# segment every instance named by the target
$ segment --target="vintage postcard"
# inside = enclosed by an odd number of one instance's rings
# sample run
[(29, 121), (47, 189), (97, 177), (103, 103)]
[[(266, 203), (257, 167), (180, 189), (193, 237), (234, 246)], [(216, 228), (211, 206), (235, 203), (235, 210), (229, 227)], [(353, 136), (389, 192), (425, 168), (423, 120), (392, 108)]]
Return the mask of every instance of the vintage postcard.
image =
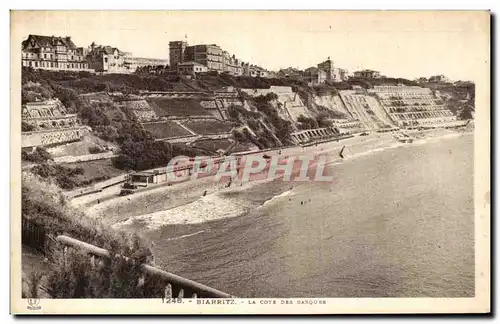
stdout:
[(399, 313), (490, 313), (490, 12), (481, 11), (11, 11), (11, 312), (15, 314), (350, 314)]

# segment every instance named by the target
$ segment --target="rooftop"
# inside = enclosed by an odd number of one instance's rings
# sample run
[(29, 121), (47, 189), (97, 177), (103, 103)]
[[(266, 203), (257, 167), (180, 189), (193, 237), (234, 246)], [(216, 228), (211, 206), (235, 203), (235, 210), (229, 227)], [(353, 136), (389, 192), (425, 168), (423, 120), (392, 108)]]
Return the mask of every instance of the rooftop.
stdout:
[(377, 73), (381, 73), (378, 71), (367, 69), (363, 69), (365, 70), (355, 71), (359, 73), (360, 72), (364, 72)]
[(24, 49), (30, 41), (33, 46), (44, 47), (54, 47), (58, 45), (58, 44), (62, 44), (72, 49), (77, 49), (77, 46), (72, 42), (71, 37), (65, 36), (66, 37), (53, 36), (33, 35), (29, 35), (27, 39), (21, 43)]
[(104, 52), (107, 54), (113, 54), (116, 52), (123, 55), (129, 54), (131, 53), (120, 51), (117, 47), (113, 47), (108, 45), (102, 46), (104, 45), (97, 45), (93, 42), (92, 41), (91, 47), (93, 46), (94, 51), (97, 52)]

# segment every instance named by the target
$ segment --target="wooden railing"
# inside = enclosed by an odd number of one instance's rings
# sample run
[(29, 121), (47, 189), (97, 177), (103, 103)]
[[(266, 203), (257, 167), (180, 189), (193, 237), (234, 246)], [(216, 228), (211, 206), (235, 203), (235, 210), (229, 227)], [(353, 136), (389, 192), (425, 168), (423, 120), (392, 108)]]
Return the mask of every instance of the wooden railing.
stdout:
[[(179, 276), (143, 263), (140, 268), (144, 276), (146, 275), (161, 278), (166, 283), (164, 291), (164, 298), (234, 298), (234, 296), (199, 283)], [(74, 248), (84, 250), (90, 254), (92, 262), (95, 262), (95, 258), (122, 258), (129, 260), (127, 257), (116, 255), (113, 256), (108, 250), (63, 235), (59, 235), (56, 239), (66, 247)]]

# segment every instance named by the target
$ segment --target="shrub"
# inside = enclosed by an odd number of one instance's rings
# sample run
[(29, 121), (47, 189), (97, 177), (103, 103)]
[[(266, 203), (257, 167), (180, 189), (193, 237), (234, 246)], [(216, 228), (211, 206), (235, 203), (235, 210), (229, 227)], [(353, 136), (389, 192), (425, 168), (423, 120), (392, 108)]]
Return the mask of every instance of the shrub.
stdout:
[(313, 119), (314, 118), (307, 117), (303, 115), (301, 115), (297, 118), (297, 122), (301, 123), (297, 126), (300, 128), (303, 129), (309, 129), (318, 128), (319, 125), (318, 124), (317, 120)]
[(29, 291), (25, 293), (25, 298), (40, 298), (39, 293), (40, 285), (42, 277), (42, 274), (36, 271), (32, 271), (29, 275), (28, 279), (28, 283)]
[[(48, 179), (54, 179), (59, 186), (64, 189), (70, 190), (76, 187), (84, 185), (90, 183), (80, 182), (76, 177), (76, 176), (84, 174), (84, 169), (80, 167), (70, 168), (55, 164), (56, 165), (52, 165), (45, 163), (37, 165), (32, 168), (33, 173), (43, 178)], [(96, 179), (92, 179), (91, 183), (97, 181)]]
[(260, 150), (261, 149), (265, 148), (261, 142), (254, 136), (249, 132), (247, 128), (246, 128), (244, 129), (243, 130), (243, 135), (245, 136), (246, 140), (257, 146)]
[(261, 126), (259, 122), (253, 119), (249, 119), (251, 120), (248, 120), (248, 124), (253, 130), (257, 130), (260, 129)]
[(96, 154), (101, 153), (106, 151), (101, 148), (102, 147), (96, 146), (90, 146), (88, 150), (90, 154)]
[(34, 152), (28, 153), (23, 151), (22, 156), (22, 160), (25, 160), (30, 162), (39, 163), (44, 163), (50, 159), (52, 158), (50, 153), (45, 150), (45, 149), (41, 147), (37, 147)]
[(140, 268), (140, 264), (146, 261), (149, 254), (147, 250), (143, 249), (138, 244), (129, 249), (130, 260), (127, 261), (122, 258), (105, 259), (102, 263), (92, 266), (88, 254), (77, 250), (70, 250), (66, 256), (59, 252), (54, 254), (54, 271), (48, 276), (48, 285), (52, 298), (158, 298), (163, 297), (165, 284), (161, 278), (147, 276), (143, 282), (139, 281), (142, 275)]
[(236, 141), (241, 142), (245, 142), (246, 139), (242, 132), (238, 130), (233, 130), (233, 136)]
[(21, 131), (24, 132), (28, 132), (36, 130), (34, 129), (36, 128), (32, 125), (25, 122), (21, 122)]
[(72, 177), (70, 173), (70, 169), (57, 165), (50, 165), (44, 163), (36, 166), (32, 170), (33, 172), (43, 178), (54, 178), (59, 186), (64, 189), (73, 189), (76, 185), (76, 181)]
[(72, 89), (59, 86), (58, 87), (57, 85), (53, 87), (54, 92), (54, 96), (60, 100), (64, 106), (70, 109), (74, 109), (75, 103), (78, 99), (78, 95), (76, 91)]
[(461, 110), (458, 115), (459, 119), (468, 120), (468, 119), (472, 119), (472, 113), (474, 110), (472, 106), (468, 105), (465, 105)]
[(119, 136), (118, 130), (113, 126), (109, 125), (98, 125), (93, 127), (93, 131), (95, 135), (104, 140), (113, 142), (117, 141), (117, 140)]
[(316, 118), (317, 123), (320, 128), (329, 127), (333, 126), (331, 120), (329, 120), (329, 114), (325, 112), (320, 112)]

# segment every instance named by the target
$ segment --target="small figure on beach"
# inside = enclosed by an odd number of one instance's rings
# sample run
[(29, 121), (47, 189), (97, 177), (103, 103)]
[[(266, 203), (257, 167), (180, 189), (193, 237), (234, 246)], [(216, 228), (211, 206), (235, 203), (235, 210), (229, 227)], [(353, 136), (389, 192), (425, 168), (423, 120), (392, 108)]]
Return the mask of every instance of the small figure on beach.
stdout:
[(101, 203), (100, 202), (99, 198), (98, 200), (97, 198), (97, 204)]
[(304, 204), (302, 200), (301, 203), (302, 206)]
[(344, 152), (345, 146), (346, 145), (344, 145), (339, 153), (339, 156), (343, 159), (344, 159), (343, 150)]
[(207, 190), (205, 190), (203, 194), (203, 196), (206, 196), (207, 192)]

